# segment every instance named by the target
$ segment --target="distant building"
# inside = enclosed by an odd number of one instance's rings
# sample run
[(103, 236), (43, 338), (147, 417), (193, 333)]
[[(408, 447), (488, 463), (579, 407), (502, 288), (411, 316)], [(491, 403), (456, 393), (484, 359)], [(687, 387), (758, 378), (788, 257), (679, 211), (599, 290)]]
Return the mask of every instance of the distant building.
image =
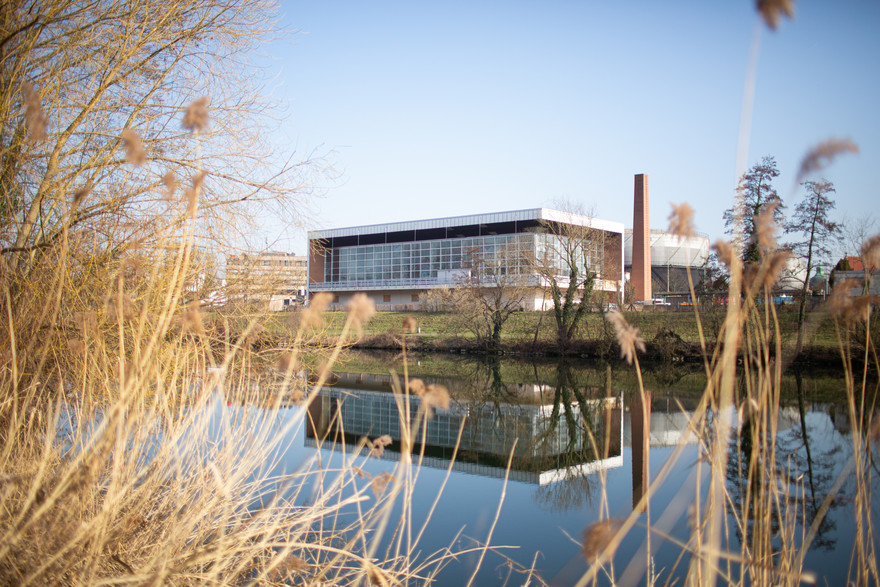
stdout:
[(306, 293), (307, 279), (307, 257), (283, 252), (267, 252), (251, 254), (230, 254), (226, 260), (226, 282), (229, 299), (263, 303), (267, 303), (270, 310), (277, 311), (303, 300)]
[[(309, 232), (309, 295), (327, 291), (334, 296), (334, 304), (344, 304), (356, 293), (363, 292), (371, 297), (380, 310), (417, 309), (424, 292), (432, 289), (460, 287), (467, 277), (471, 260), (478, 253), (484, 263), (504, 263), (508, 271), (523, 275), (530, 293), (525, 303), (526, 310), (547, 307), (546, 284), (532, 268), (529, 259), (542, 256), (555, 249), (553, 240), (558, 238), (550, 228), (568, 224), (592, 228), (595, 232), (589, 257), (586, 262), (597, 275), (593, 289), (615, 295), (621, 290), (623, 281), (623, 224), (547, 209), (534, 209), (314, 231)], [(553, 258), (560, 276), (568, 275), (560, 259)]]
[(850, 280), (856, 283), (856, 286), (850, 289), (850, 294), (856, 296), (864, 294), (867, 285), (867, 294), (880, 295), (880, 268), (870, 265), (866, 268), (861, 258), (857, 256), (846, 256), (838, 262), (831, 273), (830, 282), (835, 285), (846, 280)]
[[(707, 235), (698, 235), (681, 239), (668, 231), (650, 230), (649, 237), (652, 293), (656, 296), (689, 292), (687, 271), (689, 267), (695, 284), (702, 280), (709, 255), (709, 239)], [(624, 263), (626, 272), (631, 273), (633, 248), (633, 230), (627, 229), (624, 234)]]
[(805, 259), (793, 253), (786, 262), (785, 268), (781, 271), (780, 275), (774, 287), (774, 290), (789, 292), (800, 292), (803, 287), (805, 279), (807, 279), (807, 268)]
[(809, 287), (813, 294), (814, 295), (825, 294), (828, 286), (828, 281), (821, 266), (818, 266), (814, 275), (809, 282)]

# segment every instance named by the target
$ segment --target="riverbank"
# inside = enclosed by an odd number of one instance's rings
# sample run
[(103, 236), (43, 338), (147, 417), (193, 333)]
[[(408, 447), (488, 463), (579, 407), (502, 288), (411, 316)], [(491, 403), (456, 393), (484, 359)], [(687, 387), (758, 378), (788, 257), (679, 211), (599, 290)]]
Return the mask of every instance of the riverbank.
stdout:
[[(459, 315), (452, 312), (379, 312), (364, 329), (362, 335), (349, 341), (355, 349), (398, 350), (403, 336), (409, 349), (416, 351), (479, 354), (487, 354), (486, 348), (466, 326)], [(624, 312), (627, 321), (639, 329), (646, 347), (639, 359), (649, 362), (700, 362), (703, 354), (695, 311), (668, 311), (657, 309), (653, 311)], [(557, 344), (554, 318), (551, 312), (520, 312), (511, 316), (504, 326), (499, 354), (525, 356), (559, 356), (563, 354)], [(578, 332), (577, 338), (566, 354), (586, 358), (611, 359), (617, 356), (618, 350), (613, 328), (601, 312), (588, 313)], [(811, 335), (801, 354), (791, 360), (804, 364), (835, 365), (841, 361), (834, 321), (825, 312), (814, 312), (810, 317)], [(720, 332), (725, 312), (721, 309), (701, 314), (703, 337), (710, 355)], [(781, 308), (778, 313), (779, 329), (782, 348), (793, 351), (796, 329), (796, 309)], [(324, 343), (332, 345), (343, 329), (345, 312), (327, 312), (325, 327), (316, 337)], [(283, 339), (298, 322), (298, 313), (279, 314), (264, 332), (269, 337)], [(404, 334), (402, 324), (407, 317), (415, 318), (418, 326), (416, 332)]]

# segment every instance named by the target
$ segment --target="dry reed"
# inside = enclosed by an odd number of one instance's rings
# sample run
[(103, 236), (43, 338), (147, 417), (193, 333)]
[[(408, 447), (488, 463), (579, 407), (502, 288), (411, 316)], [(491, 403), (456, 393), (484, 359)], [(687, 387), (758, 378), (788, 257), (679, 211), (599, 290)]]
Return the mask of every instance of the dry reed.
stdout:
[[(792, 461), (782, 459), (778, 444), (783, 366), (790, 355), (784, 343), (775, 306), (761, 302), (768, 299), (788, 252), (775, 250), (770, 213), (761, 220), (763, 260), (744, 269), (731, 246), (721, 241), (715, 246), (732, 275), (724, 331), (717, 341), (703, 341), (710, 352), (707, 362), (708, 382), (700, 404), (690, 417), (689, 429), (700, 442), (700, 455), (695, 465), (694, 502), (688, 513), (689, 540), (681, 543), (679, 561), (687, 563), (686, 584), (771, 585), (795, 585), (817, 582), (806, 555), (833, 500), (837, 499), (845, 482), (855, 488), (853, 492), (855, 536), (847, 582), (866, 586), (880, 582), (875, 541), (876, 530), (872, 516), (872, 490), (876, 472), (871, 466), (871, 443), (877, 441), (879, 426), (868, 371), (880, 371), (880, 365), (870, 325), (876, 318), (877, 297), (860, 294), (861, 282), (838, 282), (827, 304), (828, 315), (836, 321), (846, 389), (848, 419), (852, 434), (852, 454), (820, 508), (813, 503), (803, 475), (794, 470)], [(669, 538), (651, 518), (650, 497), (666, 480), (668, 472), (685, 451), (681, 441), (628, 519), (599, 521), (583, 531), (582, 553), (590, 566), (578, 584), (587, 586), (603, 577), (615, 584), (614, 551), (627, 534), (631, 534), (639, 521), (645, 528), (645, 551), (649, 560), (640, 567), (653, 584), (660, 581), (653, 567), (651, 542)], [(623, 358), (634, 367), (641, 380), (637, 351), (642, 350), (637, 330), (619, 314), (611, 313), (607, 317), (614, 325)], [(679, 581), (683, 576), (674, 574), (677, 563), (668, 572), (668, 581)], [(862, 252), (876, 249), (876, 239), (867, 241)], [(625, 573), (626, 581), (641, 580), (631, 573), (632, 562)], [(676, 510), (671, 503), (661, 518)], [(645, 393), (640, 384), (641, 402), (645, 403)], [(708, 487), (701, 483), (708, 476)]]
[[(11, 342), (0, 372), (0, 501), (0, 583), (21, 585), (122, 583), (179, 584), (357, 584), (366, 579), (388, 584), (429, 581), (451, 560), (451, 550), (420, 555), (415, 537), (423, 534), (427, 521), (414, 522), (408, 502), (400, 519), (392, 518), (396, 507), (414, 492), (413, 461), (407, 450), (417, 432), (409, 428), (397, 469), (363, 481), (358, 456), (346, 456), (341, 470), (328, 470), (318, 456), (287, 474), (273, 472), (292, 432), (306, 425), (309, 410), (340, 353), (345, 334), (336, 347), (324, 349), (325, 358), (308, 389), (296, 370), (308, 366), (300, 350), (312, 327), (319, 327), (328, 299), (319, 297), (306, 314), (292, 346), (275, 350), (278, 370), (251, 349), (260, 330), (257, 315), (233, 336), (229, 317), (207, 317), (197, 302), (187, 302), (185, 284), (192, 281), (193, 224), (185, 224), (185, 234), (162, 237), (134, 263), (122, 258), (96, 272), (104, 291), (82, 286), (70, 276), (76, 258), (51, 252), (37, 256), (29, 279), (50, 285), (37, 297), (20, 294), (26, 283), (12, 281), (13, 272), (6, 258), (0, 277), (4, 338)], [(362, 328), (374, 312), (367, 300), (359, 299), (351, 306), (344, 332)], [(445, 391), (431, 386), (422, 412), (449, 405)], [(391, 444), (390, 436), (381, 435), (370, 444), (377, 454)], [(398, 552), (380, 555), (390, 542)]]

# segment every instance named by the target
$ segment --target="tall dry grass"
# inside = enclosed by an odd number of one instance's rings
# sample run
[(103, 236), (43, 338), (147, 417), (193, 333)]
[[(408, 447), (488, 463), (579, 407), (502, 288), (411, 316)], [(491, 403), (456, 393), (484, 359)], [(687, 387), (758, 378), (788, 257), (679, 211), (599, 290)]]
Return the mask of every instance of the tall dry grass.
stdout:
[[(254, 347), (259, 317), (241, 323), (204, 312), (188, 287), (194, 280), (193, 254), (197, 192), (186, 197), (183, 230), (154, 235), (151, 244), (115, 258), (66, 233), (60, 247), (31, 254), (23, 273), (20, 257), (0, 256), (0, 332), (5, 340), (0, 365), (0, 583), (22, 585), (61, 584), (393, 584), (430, 582), (452, 557), (451, 551), (421, 553), (417, 544), (427, 521), (414, 519), (409, 505), (416, 478), (409, 441), (394, 472), (370, 479), (363, 473), (361, 451), (343, 457), (341, 466), (330, 469), (318, 453), (291, 473), (277, 473), (292, 432), (307, 424), (310, 406), (340, 355), (343, 343), (321, 350), (321, 365), (310, 379), (302, 374), (309, 364), (301, 349), (323, 326), (321, 299), (303, 314), (287, 348), (264, 351)], [(403, 429), (414, 435), (432, 408), (449, 404), (441, 390), (426, 389), (420, 412), (406, 415)], [(340, 342), (362, 329), (373, 313), (372, 302), (361, 296), (351, 305)]]
[[(825, 307), (813, 317), (830, 316), (837, 328), (853, 453), (828, 492), (816, 503), (807, 479), (791, 460), (781, 460), (777, 444), (783, 373), (794, 357), (793, 343), (784, 343), (774, 305), (762, 302), (773, 298), (771, 293), (788, 253), (777, 249), (771, 210), (757, 219), (763, 260), (744, 266), (729, 243), (720, 242), (715, 246), (730, 272), (729, 301), (721, 335), (713, 342), (700, 335), (707, 385), (700, 404), (691, 417), (689, 429), (699, 441), (699, 456), (694, 466), (696, 483), (690, 494), (667, 505), (656, 517), (687, 517), (689, 538), (679, 543), (680, 555), (672, 566), (659, 573), (654, 569), (652, 541), (674, 540), (666, 533), (672, 522), (654, 523), (650, 506), (651, 495), (668, 480), (669, 471), (685, 452), (685, 438), (675, 449), (632, 514), (624, 520), (605, 519), (585, 529), (583, 551), (590, 565), (579, 584), (584, 585), (599, 581), (664, 584), (685, 578), (686, 584), (771, 585), (818, 584), (819, 578), (810, 568), (807, 553), (830, 508), (846, 484), (855, 489), (852, 495), (855, 533), (850, 560), (847, 584), (871, 586), (880, 582), (872, 489), (876, 484), (876, 452), (880, 446), (880, 415), (877, 410), (876, 374), (880, 369), (871, 323), (877, 320), (876, 296), (853, 296), (857, 284), (839, 283)], [(645, 560), (631, 562), (622, 574), (614, 567), (614, 552), (626, 535), (643, 527)], [(639, 373), (637, 353), (642, 343), (638, 333), (619, 315), (611, 315), (622, 355)], [(670, 230), (682, 236), (691, 233), (689, 207), (674, 207)], [(875, 237), (867, 241), (862, 253), (868, 256), (880, 254), (880, 239)], [(650, 402), (643, 386), (638, 385), (642, 403)], [(693, 500), (687, 509), (677, 501)]]
[[(448, 392), (408, 377), (405, 338), (401, 337), (404, 369), (397, 385), (403, 434), (400, 459), (394, 471), (370, 478), (363, 472), (361, 451), (345, 454), (335, 469), (316, 457), (287, 475), (276, 473), (288, 433), (308, 422), (308, 408), (343, 350), (341, 343), (327, 350), (311, 386), (300, 376), (305, 342), (322, 327), (326, 299), (319, 297), (300, 318), (289, 348), (273, 349), (274, 363), (252, 348), (256, 319), (237, 330), (186, 300), (193, 234), (159, 239), (153, 252), (101, 263), (103, 289), (76, 287), (95, 268), (64, 249), (35, 257), (28, 281), (16, 281), (14, 268), (4, 264), (2, 278), (2, 334), (9, 343), (0, 374), (0, 472), (0, 582), (12, 584), (187, 583), (428, 584), (459, 554), (447, 549), (423, 555), (418, 549), (428, 523), (415, 517), (411, 506), (422, 456), (414, 447), (424, 447), (425, 422), (433, 409), (448, 407)], [(848, 284), (841, 284), (829, 301), (829, 311), (837, 323), (854, 454), (819, 510), (810, 512), (805, 482), (787, 462), (779, 462), (776, 444), (782, 372), (789, 357), (772, 304), (764, 304), (781, 267), (773, 241), (765, 237), (763, 262), (745, 269), (726, 243), (716, 245), (731, 270), (730, 301), (721, 336), (714, 342), (702, 338), (708, 387), (689, 427), (701, 443), (697, 468), (694, 505), (687, 513), (691, 536), (680, 544), (682, 573), (694, 584), (796, 584), (813, 581), (807, 551), (837, 490), (854, 478), (855, 539), (849, 580), (862, 586), (879, 582), (871, 496), (874, 451), (880, 436), (868, 371), (880, 367), (872, 337), (873, 297), (850, 297)], [(653, 555), (663, 539), (666, 510), (652, 511), (650, 497), (685, 450), (681, 443), (627, 520), (606, 519), (586, 530), (583, 551), (591, 565), (580, 582), (662, 582), (678, 569), (654, 570)], [(637, 373), (642, 405), (650, 405), (638, 365), (641, 335), (620, 316), (611, 314), (620, 348)], [(626, 535), (645, 527), (644, 558), (616, 570), (613, 552)], [(362, 329), (374, 311), (368, 299), (359, 296), (350, 307), (340, 341)], [(382, 436), (363, 442), (363, 452), (381, 453), (388, 441)], [(686, 235), (690, 213), (681, 206), (672, 227)], [(490, 549), (480, 544), (473, 548), (482, 563)], [(868, 242), (865, 253), (876, 256), (879, 239)], [(522, 582), (542, 582), (528, 568)], [(414, 410), (408, 396), (422, 398)], [(402, 329), (415, 330), (412, 319)]]
[[(300, 377), (303, 343), (322, 322), (322, 298), (308, 310), (269, 378), (264, 358), (251, 347), (259, 322), (252, 318), (239, 328), (209, 317), (186, 297), (192, 275), (194, 224), (204, 174), (197, 174), (185, 194), (178, 232), (163, 234), (151, 226), (141, 251), (118, 256), (97, 246), (90, 236), (63, 230), (56, 246), (0, 256), (0, 440), (0, 581), (4, 584), (392, 584), (432, 582), (456, 554), (450, 549), (424, 554), (417, 548), (428, 521), (415, 519), (411, 507), (422, 454), (412, 452), (432, 410), (448, 405), (448, 393), (410, 380), (405, 368), (398, 386), (403, 433), (400, 461), (393, 472), (368, 479), (360, 465), (361, 453), (344, 454), (339, 468), (329, 468), (317, 456), (289, 474), (276, 473), (287, 433), (306, 424), (310, 406), (342, 352), (342, 342), (327, 350), (313, 386)], [(745, 268), (726, 242), (717, 246), (730, 271), (728, 311), (717, 342), (700, 337), (708, 385), (689, 426), (701, 443), (695, 479), (709, 478), (706, 486), (698, 482), (688, 520), (691, 534), (680, 546), (688, 584), (784, 585), (814, 581), (806, 554), (827, 509), (845, 481), (854, 480), (855, 537), (848, 580), (859, 585), (880, 584), (872, 516), (872, 482), (880, 428), (867, 372), (880, 366), (872, 334), (876, 314), (871, 297), (851, 298), (841, 288), (828, 303), (838, 329), (854, 454), (816, 514), (808, 514), (805, 481), (777, 458), (776, 444), (782, 372), (788, 359), (773, 306), (763, 303), (784, 259), (767, 239), (762, 263)], [(682, 443), (656, 476), (632, 515), (623, 520), (604, 520), (586, 529), (583, 551), (591, 565), (580, 581), (662, 582), (653, 566), (653, 553), (664, 536), (649, 499), (685, 450)], [(645, 557), (617, 574), (612, 555), (624, 536), (638, 527), (644, 511)], [(621, 317), (613, 317), (620, 347), (639, 375), (641, 404), (649, 403), (638, 365), (639, 336)], [(340, 341), (368, 321), (374, 309), (364, 297), (352, 304)], [(130, 133), (122, 137), (129, 163), (144, 162), (139, 137)], [(206, 103), (196, 103), (187, 114), (186, 127), (196, 132), (204, 123)], [(805, 170), (851, 145), (827, 145), (806, 159)], [(674, 218), (673, 231), (687, 234), (692, 212), (682, 205)], [(762, 10), (775, 23), (789, 2), (761, 2)], [(34, 106), (27, 124), (35, 136), (45, 132), (45, 119)], [(388, 441), (381, 436), (364, 443), (363, 451), (380, 452)], [(880, 243), (876, 237), (866, 244), (866, 253), (876, 257)], [(176, 179), (166, 176), (162, 182), (173, 195)], [(73, 195), (74, 208), (87, 195), (85, 189)], [(408, 398), (412, 393), (422, 398), (414, 412)], [(474, 547), (482, 563), (489, 546)], [(527, 569), (522, 582), (541, 582)], [(290, 417), (278, 417), (293, 403)]]
[[(140, 224), (107, 215), (106, 234), (81, 229), (71, 219), (89, 193), (89, 185), (55, 204), (64, 211), (59, 237), (50, 247), (4, 250), (0, 262), (0, 441), (0, 584), (391, 584), (430, 582), (455, 555), (450, 549), (425, 554), (418, 548), (428, 520), (415, 520), (410, 509), (417, 473), (411, 452), (422, 424), (436, 408), (448, 407), (448, 392), (434, 386), (411, 387), (405, 371), (399, 390), (403, 398), (412, 393), (421, 397), (417, 412), (401, 399), (401, 458), (394, 472), (369, 479), (360, 461), (383, 448), (383, 437), (342, 456), (341, 466), (329, 468), (318, 452), (294, 472), (278, 474), (291, 434), (308, 423), (311, 404), (327, 381), (349, 335), (359, 336), (375, 310), (367, 296), (355, 296), (335, 347), (319, 347), (328, 299), (320, 294), (298, 315), (286, 348), (266, 349), (259, 345), (262, 314), (253, 307), (230, 303), (237, 315), (206, 314), (197, 291), (206, 257), (195, 247), (205, 228), (199, 217), (206, 174), (196, 163), (188, 186), (169, 173), (162, 180), (163, 202), (144, 208)], [(43, 137), (45, 117), (37, 94), (25, 86), (25, 122), (31, 137)], [(205, 97), (186, 109), (181, 126), (192, 133), (202, 133), (209, 118)], [(128, 128), (120, 138), (128, 165), (145, 165), (142, 137)], [(487, 545), (475, 548), (484, 557)]]
[[(652, 558), (651, 539), (676, 541), (666, 533), (672, 522), (653, 523), (649, 507), (651, 498), (685, 450), (684, 440), (677, 446), (631, 515), (623, 520), (602, 520), (584, 530), (583, 552), (590, 566), (578, 585), (622, 579), (623, 584), (668, 584), (683, 581), (689, 585), (782, 585), (819, 584), (819, 578), (810, 569), (807, 554), (829, 510), (846, 483), (856, 488), (852, 496), (855, 534), (845, 583), (855, 585), (880, 584), (876, 547), (877, 533), (872, 516), (872, 488), (876, 481), (876, 452), (880, 447), (880, 415), (875, 404), (878, 390), (868, 374), (880, 372), (876, 343), (877, 297), (850, 295), (865, 284), (838, 284), (826, 307), (814, 313), (805, 331), (814, 332), (817, 321), (829, 313), (836, 324), (853, 452), (818, 507), (792, 460), (779, 460), (777, 447), (782, 375), (795, 354), (793, 345), (786, 345), (770, 292), (790, 253), (777, 247), (772, 207), (766, 207), (754, 220), (761, 261), (744, 265), (733, 242), (718, 241), (714, 248), (729, 272), (726, 316), (715, 340), (706, 338), (698, 305), (695, 309), (707, 383), (701, 402), (692, 415), (688, 428), (699, 441), (699, 456), (694, 466), (696, 482), (692, 492), (669, 503), (659, 517), (687, 517), (689, 539), (677, 542), (680, 554), (672, 566), (657, 573)], [(760, 30), (758, 25), (752, 45), (744, 92), (736, 169), (744, 169), (755, 86)], [(798, 169), (797, 183), (841, 154), (859, 152), (851, 141), (831, 139), (809, 150)], [(622, 574), (616, 572), (613, 554), (625, 536), (638, 526), (644, 529), (646, 561), (632, 561)], [(756, 7), (765, 24), (775, 31), (783, 17), (794, 17), (791, 0), (759, 0)], [(614, 317), (621, 356), (637, 363), (638, 334), (620, 316)], [(669, 230), (680, 237), (693, 236), (693, 211), (689, 205), (673, 206)], [(862, 256), (880, 265), (880, 235), (868, 239), (862, 247)], [(690, 299), (697, 299), (689, 273)], [(642, 404), (647, 400), (646, 390), (639, 384)], [(741, 220), (745, 211), (740, 207), (734, 214)], [(825, 578), (823, 584), (843, 578)], [(680, 564), (687, 568), (677, 575)]]

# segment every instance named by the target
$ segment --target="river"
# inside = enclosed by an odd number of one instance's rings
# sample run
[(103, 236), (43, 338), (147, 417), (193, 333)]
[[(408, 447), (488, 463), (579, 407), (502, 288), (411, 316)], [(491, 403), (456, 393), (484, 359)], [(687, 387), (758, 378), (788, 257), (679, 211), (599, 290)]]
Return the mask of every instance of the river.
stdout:
[[(421, 355), (410, 360), (411, 376), (449, 389), (450, 407), (436, 412), (417, 433), (425, 441), (414, 446), (415, 459), (421, 462), (410, 502), (416, 525), (431, 513), (427, 530), (418, 543), (420, 553), (467, 549), (488, 541), (514, 563), (491, 551), (482, 563), (474, 584), (521, 584), (526, 577), (518, 566), (534, 567), (543, 579), (553, 585), (574, 585), (588, 567), (581, 553), (582, 531), (602, 518), (627, 518), (636, 507), (637, 522), (618, 548), (614, 561), (614, 577), (622, 583), (642, 584), (645, 580), (646, 519), (651, 515), (653, 572), (662, 582), (673, 576), (681, 584), (687, 571), (687, 557), (677, 562), (681, 549), (675, 541), (686, 542), (691, 534), (689, 512), (708, 486), (709, 466), (697, 466), (701, 440), (687, 426), (699, 404), (704, 383), (699, 366), (665, 365), (644, 373), (650, 400), (643, 410), (632, 367), (576, 361), (527, 361), (509, 358), (485, 360), (445, 355)], [(374, 479), (385, 473), (393, 474), (400, 458), (401, 402), (388, 368), (396, 359), (390, 355), (358, 353), (341, 367), (309, 409), (308, 425), (298, 429), (276, 467), (279, 473), (292, 471), (317, 454), (327, 468), (339, 467), (354, 458), (367, 477)], [(810, 524), (854, 452), (841, 379), (834, 374), (786, 374), (778, 420), (777, 456), (796, 495), (798, 486), (805, 497), (800, 531)], [(844, 584), (854, 537), (853, 483), (845, 478), (811, 544), (804, 567), (830, 584)], [(474, 552), (451, 559), (439, 576), (439, 584), (466, 584), (481, 556)], [(735, 434), (730, 443), (727, 489), (733, 503), (742, 503), (746, 483), (736, 468), (741, 444)], [(361, 437), (375, 438), (389, 434), (391, 442), (371, 457), (365, 448), (355, 454)], [(666, 476), (652, 494), (649, 507), (640, 502), (648, 487), (661, 473)], [(880, 515), (875, 505), (870, 515), (876, 532), (880, 525)], [(731, 529), (729, 548), (738, 550), (739, 534)], [(880, 495), (876, 473), (870, 492)], [(412, 415), (418, 412), (418, 398), (411, 398)], [(292, 406), (281, 409), (292, 413), (303, 408)]]

